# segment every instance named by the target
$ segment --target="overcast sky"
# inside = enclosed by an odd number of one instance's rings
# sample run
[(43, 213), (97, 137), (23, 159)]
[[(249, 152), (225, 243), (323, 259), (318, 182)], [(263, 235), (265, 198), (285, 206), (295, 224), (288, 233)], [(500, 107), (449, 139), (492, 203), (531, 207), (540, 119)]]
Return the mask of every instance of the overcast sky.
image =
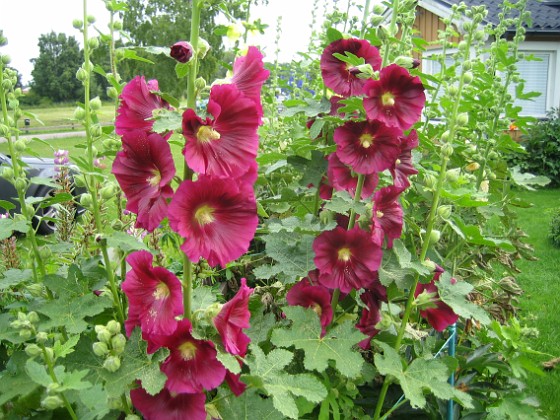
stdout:
[[(11, 65), (22, 74), (24, 83), (28, 83), (31, 79), (32, 64), (30, 60), (37, 57), (39, 53), (37, 44), (40, 35), (53, 31), (73, 35), (81, 42), (81, 33), (72, 27), (72, 21), (83, 17), (82, 1), (78, 0), (0, 0), (0, 26), (8, 40), (8, 45), (2, 48), (2, 52), (10, 55), (12, 59)], [(253, 39), (252, 44), (258, 45), (264, 50), (266, 60), (274, 60), (274, 42), (277, 17), (282, 15), (282, 35), (280, 41), (280, 61), (287, 61), (296, 56), (297, 51), (305, 51), (310, 37), (311, 30), (309, 26), (311, 21), (313, 0), (270, 0), (269, 5), (265, 7), (253, 7), (251, 15), (255, 19), (260, 17), (262, 22), (268, 24), (269, 28), (264, 36)], [(102, 0), (88, 0), (88, 13), (96, 18), (95, 27), (106, 33), (109, 15)], [(328, 4), (332, 4), (332, 0), (324, 0)]]

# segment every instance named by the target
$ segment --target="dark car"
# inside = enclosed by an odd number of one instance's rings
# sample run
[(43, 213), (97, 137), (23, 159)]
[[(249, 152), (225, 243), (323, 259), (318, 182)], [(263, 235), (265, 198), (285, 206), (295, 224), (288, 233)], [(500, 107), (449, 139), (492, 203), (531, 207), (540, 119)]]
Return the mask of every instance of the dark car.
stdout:
[[(24, 157), (20, 160), (26, 165), (25, 169), (27, 177), (31, 179), (36, 177), (54, 180), (57, 173), (54, 159), (28, 157)], [(54, 220), (58, 215), (57, 205), (42, 207), (37, 208), (33, 221), (38, 233), (45, 234), (52, 234), (56, 229), (56, 224)], [(4, 200), (11, 203), (15, 206), (9, 213), (20, 213), (20, 205), (15, 187), (12, 183), (0, 176), (0, 200)], [(53, 185), (46, 185), (31, 183), (28, 188), (26, 193), (26, 197), (48, 197), (53, 196), (56, 189)], [(11, 157), (0, 153), (0, 173), (4, 166), (11, 166)], [(82, 189), (73, 187), (72, 194), (76, 196), (82, 193)], [(84, 208), (78, 208), (77, 214), (83, 212)]]

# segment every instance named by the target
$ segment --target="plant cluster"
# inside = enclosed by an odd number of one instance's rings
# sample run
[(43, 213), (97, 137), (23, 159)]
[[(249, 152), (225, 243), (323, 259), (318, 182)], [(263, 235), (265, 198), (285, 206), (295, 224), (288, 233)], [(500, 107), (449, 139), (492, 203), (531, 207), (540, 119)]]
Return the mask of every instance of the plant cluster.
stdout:
[[(192, 1), (190, 39), (154, 50), (176, 59), (175, 74), (186, 83), (186, 105), (160, 89), (158, 80), (137, 76), (125, 83), (117, 72), (123, 60), (139, 58), (114, 46), (115, 15), (128, 7), (120, 0), (105, 0), (112, 19), (106, 36), (110, 71), (92, 63), (92, 51), (100, 46), (88, 33), (95, 19), (86, 14), (74, 23), (84, 38), (84, 62), (75, 75), (84, 87), (84, 100), (74, 114), (85, 126), (84, 155), (73, 157), (81, 173), (69, 173), (66, 152), (56, 151), (58, 195), (43, 199), (25, 197), (28, 182), (19, 157), (31, 150), (15, 128), (21, 115), (14, 79), (1, 56), (0, 91), (3, 114), (0, 134), (7, 139), (15, 163), (1, 174), (15, 185), (23, 211), (0, 220), (0, 236), (4, 257), (0, 323), (0, 405), (6, 415), (98, 419), (121, 416), (151, 419), (263, 418), (380, 419), (394, 414), (427, 417), (539, 416), (528, 400), (521, 379), (538, 369), (526, 355), (539, 354), (525, 343), (526, 330), (515, 317), (515, 299), (522, 293), (515, 280), (515, 258), (531, 255), (516, 224), (512, 207), (526, 205), (509, 192), (512, 185), (540, 182), (510, 170), (503, 154), (519, 148), (503, 131), (517, 116), (507, 86), (518, 78), (515, 65), (527, 15), (524, 1), (503, 4), (504, 23), (484, 28), (485, 7), (454, 6), (439, 40), (443, 54), (429, 58), (440, 63), (440, 74), (424, 74), (413, 54), (425, 52), (426, 45), (412, 31), (415, 1), (393, 0), (386, 23), (384, 7), (364, 5), (361, 23), (337, 7), (326, 19), (333, 24), (323, 33), (316, 32), (305, 60), (290, 67), (264, 63), (259, 48), (241, 43), (227, 78), (208, 84), (198, 75), (209, 46), (200, 36), (201, 16), (206, 6), (227, 12), (218, 2)], [(100, 127), (96, 114), (102, 102), (91, 94), (93, 73), (106, 77), (116, 108), (115, 127)], [(50, 205), (58, 207), (56, 240), (36, 236), (33, 221), (37, 209)], [(71, 224), (75, 200), (87, 211), (75, 225)], [(73, 200), (69, 180), (88, 190)], [(246, 8), (245, 33), (261, 24), (252, 22)], [(518, 29), (513, 40), (501, 37), (512, 25)], [(20, 242), (10, 238), (13, 230), (27, 234)], [(177, 168), (173, 153), (179, 149), (182, 168)], [(454, 22), (463, 21), (459, 42)]]

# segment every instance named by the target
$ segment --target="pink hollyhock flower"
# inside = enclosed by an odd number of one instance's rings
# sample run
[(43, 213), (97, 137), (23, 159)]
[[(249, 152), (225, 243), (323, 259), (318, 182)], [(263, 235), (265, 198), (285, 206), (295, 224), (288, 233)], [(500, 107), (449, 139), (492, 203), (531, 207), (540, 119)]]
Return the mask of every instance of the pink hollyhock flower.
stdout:
[(402, 133), (400, 129), (392, 127), (388, 127), (380, 121), (348, 121), (343, 125), (336, 128), (334, 132), (334, 140), (337, 145), (336, 153), (341, 162), (352, 167), (355, 172), (362, 174), (370, 174), (376, 172), (380, 172), (393, 166), (400, 152), (400, 137)]
[(120, 185), (127, 199), (126, 209), (138, 215), (135, 226), (151, 231), (158, 227), (160, 223), (167, 215), (167, 200), (174, 194), (170, 184), (175, 174), (175, 168), (169, 144), (160, 134), (137, 131), (126, 131), (122, 138), (123, 150), (118, 152), (112, 167), (112, 171)]
[(166, 387), (170, 392), (191, 394), (213, 389), (219, 386), (225, 380), (226, 368), (216, 359), (217, 353), (212, 341), (195, 339), (192, 335), (192, 326), (189, 320), (185, 318), (178, 322), (175, 332), (170, 335), (153, 335), (149, 337), (152, 342), (151, 350), (155, 352), (156, 348), (165, 347), (170, 350), (170, 354), (162, 364), (160, 369), (167, 377)]
[(372, 286), (375, 280), (375, 271), (379, 268), (382, 257), (382, 252), (380, 247), (372, 242), (370, 235), (356, 226), (350, 230), (338, 227), (330, 231), (324, 231), (313, 241), (313, 249), (315, 253), (314, 262), (320, 273), (319, 282), (324, 286), (330, 289), (338, 288), (341, 292), (348, 293), (353, 289), (368, 288)]
[(126, 275), (126, 279), (122, 284), (122, 288), (128, 298), (129, 304), (129, 318), (131, 322), (127, 323), (127, 335), (136, 325), (136, 319), (139, 323), (144, 334), (172, 334), (178, 325), (175, 318), (183, 313), (183, 300), (181, 283), (175, 275), (163, 267), (152, 267), (153, 259), (152, 254), (146, 251), (137, 251), (130, 254), (126, 260), (132, 268)]
[(395, 64), (391, 64), (381, 70), (379, 80), (369, 80), (365, 85), (363, 91), (366, 96), (363, 100), (363, 104), (366, 112), (367, 118), (379, 120), (392, 127), (397, 127), (403, 130), (407, 130), (420, 118), (426, 99), (424, 92), (424, 88), (418, 76), (411, 76), (406, 69)]
[(192, 170), (199, 173), (220, 177), (236, 177), (243, 173), (256, 157), (258, 146), (258, 115), (255, 103), (238, 90), (234, 85), (225, 84), (212, 87), (207, 108), (208, 113), (214, 116), (213, 120), (208, 117), (204, 120), (197, 116), (193, 109), (187, 109), (183, 114), (183, 134), (186, 138), (186, 142), (183, 152), (187, 163)]
[(146, 83), (144, 76), (137, 76), (125, 85), (120, 96), (120, 103), (115, 123), (115, 130), (118, 135), (122, 135), (131, 130), (140, 130), (150, 132), (155, 121), (150, 120), (153, 116), (153, 110), (164, 108), (169, 109), (170, 105), (159, 96), (150, 92), (153, 91), (159, 91), (158, 80), (151, 80)]
[(367, 79), (363, 79), (358, 77), (361, 72), (358, 68), (351, 66), (332, 55), (336, 53), (343, 55), (348, 52), (365, 60), (365, 64), (369, 64), (375, 71), (380, 69), (381, 63), (381, 58), (378, 49), (365, 40), (353, 38), (351, 39), (340, 39), (333, 42), (326, 47), (321, 56), (320, 64), (321, 71), (325, 86), (331, 89), (336, 93), (345, 97), (359, 95), (363, 94), (363, 88)]
[(235, 260), (247, 251), (258, 224), (258, 217), (256, 211), (256, 203), (254, 197), (247, 195), (234, 179), (216, 178), (204, 175), (200, 175), (197, 181), (184, 181), (177, 190), (168, 210), (169, 220), (171, 228), (186, 239), (181, 248), (192, 262), (197, 262), (201, 256), (213, 267), (219, 264), (223, 267), (229, 262)]
[(250, 288), (246, 285), (246, 279), (242, 278), (240, 287), (237, 293), (231, 300), (224, 304), (221, 310), (213, 320), (215, 326), (220, 335), (226, 351), (235, 355), (245, 356), (250, 339), (247, 335), (243, 333), (243, 329), (249, 328), (250, 312), (248, 306), (250, 296), (254, 289)]
[(233, 65), (233, 76), (231, 81), (241, 92), (255, 103), (260, 125), (263, 112), (261, 102), (261, 92), (263, 84), (269, 77), (270, 71), (265, 69), (263, 63), (263, 56), (257, 47), (250, 46), (246, 55), (236, 59)]
[(317, 269), (309, 272), (308, 276), (295, 284), (286, 295), (286, 299), (289, 305), (294, 306), (301, 306), (307, 308), (312, 308), (320, 318), (322, 330), (321, 336), (325, 335), (327, 326), (331, 323), (333, 316), (333, 312), (331, 304), (331, 294), (329, 290), (318, 282), (319, 273)]
[(371, 339), (380, 331), (374, 327), (381, 321), (381, 314), (380, 310), (381, 304), (381, 300), (377, 297), (375, 292), (370, 291), (366, 291), (359, 296), (366, 306), (366, 308), (362, 309), (362, 314), (360, 320), (355, 326), (364, 334), (368, 336), (367, 338), (359, 342), (358, 344), (362, 349), (366, 350), (371, 347)]
[(412, 129), (408, 136), (401, 138), (400, 153), (394, 165), (390, 169), (393, 179), (393, 183), (395, 186), (403, 191), (410, 186), (408, 179), (411, 175), (417, 174), (418, 172), (414, 167), (412, 160), (412, 149), (417, 148), (419, 143), (417, 131)]
[[(418, 283), (414, 295), (416, 299), (421, 293), (425, 292), (435, 294), (431, 301), (436, 307), (420, 310), (420, 315), (427, 320), (430, 325), (435, 329), (440, 332), (457, 321), (458, 317), (449, 306), (440, 299), (438, 290), (435, 282), (438, 281), (444, 270), (440, 267), (437, 267), (431, 282), (426, 284)], [(457, 280), (451, 279), (453, 285)]]
[[(241, 374), (234, 374), (226, 370), (226, 375), (225, 379), (230, 389), (235, 396), (240, 396), (245, 391), (247, 386), (245, 383), (241, 382), (240, 378)], [(241, 366), (241, 362), (239, 361), (239, 362)]]
[[(328, 164), (327, 175), (330, 182), (336, 190), (341, 190), (348, 191), (352, 197), (355, 195), (357, 183), (357, 176), (353, 175), (351, 168), (341, 162), (336, 153), (332, 153), (328, 159)], [(362, 199), (366, 199), (372, 195), (378, 183), (378, 176), (376, 172), (374, 172), (365, 176), (364, 184), (362, 189), (361, 196)]]
[(170, 56), (176, 60), (181, 63), (187, 63), (192, 58), (193, 54), (193, 50), (192, 46), (189, 42), (185, 41), (177, 41), (170, 49)]
[(139, 387), (131, 390), (130, 395), (133, 406), (141, 413), (144, 419), (149, 420), (182, 420), (186, 419), (193, 420), (206, 420), (207, 416), (205, 409), (206, 396), (203, 392), (197, 393), (174, 393), (165, 388), (159, 393), (153, 396), (147, 393), (143, 388)]
[(392, 249), (393, 240), (400, 238), (402, 233), (403, 221), (403, 210), (397, 199), (402, 191), (395, 186), (383, 187), (374, 194), (374, 201), (372, 223), (372, 236), (373, 242), (379, 246), (382, 246), (385, 236), (387, 239), (387, 247)]

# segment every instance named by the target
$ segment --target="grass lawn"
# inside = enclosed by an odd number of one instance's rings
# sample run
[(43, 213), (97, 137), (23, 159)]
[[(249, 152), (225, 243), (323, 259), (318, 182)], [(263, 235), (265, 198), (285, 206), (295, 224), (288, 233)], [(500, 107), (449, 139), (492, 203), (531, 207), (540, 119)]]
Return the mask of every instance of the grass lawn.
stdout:
[[(527, 326), (537, 328), (540, 336), (531, 340), (531, 346), (536, 350), (551, 354), (555, 357), (560, 357), (560, 312), (556, 305), (560, 304), (560, 248), (555, 248), (547, 238), (551, 216), (551, 209), (560, 207), (560, 189), (547, 189), (534, 192), (518, 192), (520, 197), (535, 204), (531, 209), (518, 209), (519, 223), (522, 229), (530, 236), (529, 241), (534, 247), (538, 261), (518, 261), (518, 267), (523, 271), (518, 277), (519, 285), (526, 291), (520, 300), (521, 309), (519, 316)], [(560, 364), (555, 369), (546, 372), (545, 376), (531, 375), (527, 380), (528, 390), (539, 398), (541, 406), (550, 419), (560, 419)]]

